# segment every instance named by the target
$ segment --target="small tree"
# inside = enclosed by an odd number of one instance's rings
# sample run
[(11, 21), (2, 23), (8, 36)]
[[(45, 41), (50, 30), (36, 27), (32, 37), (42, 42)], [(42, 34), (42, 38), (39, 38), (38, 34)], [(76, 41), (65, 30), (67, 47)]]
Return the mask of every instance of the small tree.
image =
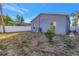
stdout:
[(77, 25), (77, 21), (74, 20), (72, 23), (72, 26), (76, 27)]
[(72, 22), (72, 26), (74, 26), (75, 27), (75, 31), (76, 31), (76, 26), (78, 25), (79, 17), (79, 11), (77, 11), (71, 14), (71, 18), (72, 16), (74, 21)]
[(5, 16), (5, 21), (4, 19), (5, 25), (11, 26), (16, 24), (15, 23), (10, 16), (6, 15), (8, 16)]
[(20, 22), (23, 26), (24, 22), (24, 19), (22, 15), (21, 18), (21, 22)]
[(17, 15), (16, 18), (16, 24), (19, 25), (19, 26), (24, 24), (24, 20), (23, 16)]
[(53, 43), (53, 39), (52, 38), (55, 34), (55, 27), (53, 26), (51, 26), (49, 30), (46, 30), (48, 31), (44, 33), (47, 38), (49, 39), (48, 41), (51, 45)]

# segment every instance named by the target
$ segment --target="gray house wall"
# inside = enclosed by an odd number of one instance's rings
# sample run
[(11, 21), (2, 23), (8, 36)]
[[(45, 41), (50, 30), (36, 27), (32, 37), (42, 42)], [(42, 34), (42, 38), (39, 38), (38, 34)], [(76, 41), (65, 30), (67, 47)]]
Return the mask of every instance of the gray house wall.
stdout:
[(56, 23), (55, 34), (59, 34), (63, 35), (67, 33), (69, 29), (69, 23), (68, 25), (69, 21), (67, 17), (68, 16), (63, 15), (46, 15), (42, 14), (40, 15), (31, 22), (31, 30), (35, 32), (39, 32), (35, 30), (37, 29), (33, 29), (35, 23), (35, 27), (37, 28), (41, 27), (39, 28), (42, 28), (42, 32), (46, 32), (49, 28), (50, 30), (51, 22), (56, 21)]

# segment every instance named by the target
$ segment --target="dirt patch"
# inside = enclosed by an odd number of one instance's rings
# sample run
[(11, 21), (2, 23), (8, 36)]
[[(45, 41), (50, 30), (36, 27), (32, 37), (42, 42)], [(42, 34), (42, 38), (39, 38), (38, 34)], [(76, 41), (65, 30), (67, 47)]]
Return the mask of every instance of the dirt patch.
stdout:
[[(79, 35), (77, 35), (74, 37), (73, 38), (68, 36), (58, 36), (58, 35), (53, 37), (52, 39), (53, 39), (55, 43), (53, 44), (49, 44), (48, 41), (49, 40), (45, 37), (46, 36), (40, 33), (28, 32), (20, 32), (22, 33), (18, 33), (18, 35), (13, 36), (9, 38), (7, 38), (4, 40), (5, 39), (1, 40), (0, 41), (0, 55), (7, 56), (66, 56), (79, 55)], [(64, 44), (65, 40), (63, 39), (72, 39), (74, 44), (75, 44), (75, 48), (71, 49), (70, 49), (66, 47), (63, 47), (66, 45)]]

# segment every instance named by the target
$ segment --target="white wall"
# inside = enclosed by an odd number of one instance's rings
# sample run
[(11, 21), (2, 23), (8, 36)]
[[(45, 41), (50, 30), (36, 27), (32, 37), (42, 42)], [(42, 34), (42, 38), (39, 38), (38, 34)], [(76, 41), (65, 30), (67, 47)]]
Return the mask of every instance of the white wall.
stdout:
[(79, 25), (75, 27), (71, 26), (70, 29), (71, 31), (75, 31), (76, 30), (79, 34)]
[(75, 27), (70, 24), (70, 31), (75, 31), (77, 29)]
[(3, 26), (0, 26), (0, 31), (2, 34), (3, 30)]
[[(67, 20), (66, 16), (59, 16), (55, 15), (57, 16), (42, 16), (40, 21), (40, 25), (43, 29), (43, 31), (48, 31), (46, 30), (50, 29), (51, 22), (56, 21), (56, 28), (55, 33), (58, 34), (62, 34), (60, 35), (66, 34), (67, 30), (66, 29), (67, 22), (65, 21)], [(43, 24), (43, 25), (42, 26), (42, 24)]]
[[(37, 32), (37, 28), (39, 28), (39, 19), (41, 18), (39, 18), (35, 19), (35, 20), (31, 22), (31, 31), (36, 32)], [(33, 27), (36, 27), (34, 30)]]
[(79, 34), (79, 24), (76, 28), (76, 30)]
[[(54, 16), (51, 16), (41, 15), (41, 17), (39, 17), (33, 21), (32, 20), (32, 25), (31, 25), (33, 28), (33, 24), (38, 24), (36, 26), (36, 28), (39, 24), (40, 26), (41, 27), (43, 32), (47, 31), (50, 27), (51, 23), (51, 22), (56, 21), (57, 26), (56, 27), (55, 33), (58, 34), (62, 34), (60, 35), (66, 34), (67, 30), (66, 27), (67, 29), (67, 22), (68, 18), (67, 20), (66, 16), (56, 16), (58, 15)], [(40, 19), (40, 24), (39, 22)], [(32, 30), (33, 30), (33, 29), (32, 28)]]
[[(17, 32), (26, 31), (30, 31), (31, 29), (31, 27), (29, 26), (5, 26), (5, 32)], [(0, 32), (2, 32), (2, 26), (0, 26)]]

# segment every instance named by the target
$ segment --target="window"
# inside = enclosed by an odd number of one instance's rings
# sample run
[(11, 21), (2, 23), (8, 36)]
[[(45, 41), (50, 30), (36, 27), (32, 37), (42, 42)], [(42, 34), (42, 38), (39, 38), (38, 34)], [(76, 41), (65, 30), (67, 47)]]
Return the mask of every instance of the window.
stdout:
[(32, 28), (35, 29), (35, 27)]
[(56, 27), (56, 22), (54, 20), (51, 24), (51, 25)]
[(50, 29), (55, 30), (56, 26), (56, 21), (52, 21), (54, 22), (51, 22)]
[(35, 24), (33, 24), (33, 29), (35, 29)]

